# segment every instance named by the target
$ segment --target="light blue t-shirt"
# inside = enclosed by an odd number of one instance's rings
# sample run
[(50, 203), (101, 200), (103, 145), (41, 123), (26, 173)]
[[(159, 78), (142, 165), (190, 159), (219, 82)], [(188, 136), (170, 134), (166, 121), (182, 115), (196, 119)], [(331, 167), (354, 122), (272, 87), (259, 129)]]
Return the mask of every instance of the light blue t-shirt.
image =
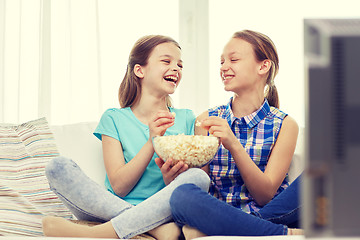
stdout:
[[(115, 139), (121, 142), (125, 161), (127, 163), (132, 160), (134, 156), (138, 153), (143, 146), (149, 139), (149, 130), (148, 126), (139, 121), (133, 113), (131, 109), (129, 107), (125, 108), (113, 108), (106, 110), (93, 134), (99, 139), (102, 139), (101, 135), (106, 135)], [(161, 172), (154, 160), (157, 156), (155, 153), (139, 181), (131, 191), (123, 199), (131, 204), (135, 205), (143, 201), (165, 187)], [(174, 125), (167, 129), (164, 135), (175, 135), (179, 134), (192, 135), (194, 134), (194, 129), (195, 115), (190, 109), (181, 109), (169, 108), (171, 112), (175, 112), (176, 114)], [(116, 195), (111, 186), (107, 175), (106, 174), (105, 184), (106, 188), (115, 195)]]

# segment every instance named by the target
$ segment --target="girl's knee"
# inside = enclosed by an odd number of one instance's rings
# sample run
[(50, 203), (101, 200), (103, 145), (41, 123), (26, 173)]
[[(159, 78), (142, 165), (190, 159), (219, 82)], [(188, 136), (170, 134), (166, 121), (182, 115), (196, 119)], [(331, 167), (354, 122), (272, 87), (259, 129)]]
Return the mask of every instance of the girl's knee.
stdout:
[(61, 177), (63, 172), (67, 169), (69, 165), (73, 165), (73, 164), (72, 160), (66, 158), (61, 156), (60, 156), (53, 159), (48, 162), (45, 168), (45, 172), (46, 176), (48, 179), (50, 181), (57, 178)]
[(186, 221), (187, 217), (191, 216), (190, 217), (201, 209), (203, 203), (198, 200), (201, 200), (201, 194), (209, 194), (204, 191), (194, 184), (187, 183), (179, 186), (174, 190), (171, 196), (169, 201), (173, 218), (179, 225), (183, 225)]
[(170, 205), (172, 209), (177, 209), (180, 207), (186, 206), (187, 205), (186, 201), (190, 199), (189, 198), (188, 195), (191, 194), (192, 190), (199, 188), (196, 185), (189, 183), (178, 186), (175, 190), (174, 190), (170, 198)]
[(202, 189), (203, 190), (208, 191), (209, 186), (210, 182), (210, 179), (207, 173), (201, 169), (197, 168), (190, 168), (185, 172), (187, 176), (187, 183), (192, 183), (196, 185)]

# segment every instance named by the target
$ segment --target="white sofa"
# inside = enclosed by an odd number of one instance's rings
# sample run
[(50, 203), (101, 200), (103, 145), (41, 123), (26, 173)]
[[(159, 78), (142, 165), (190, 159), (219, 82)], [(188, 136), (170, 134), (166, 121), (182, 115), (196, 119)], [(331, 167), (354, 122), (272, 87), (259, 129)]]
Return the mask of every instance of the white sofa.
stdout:
[[(104, 184), (105, 171), (102, 159), (102, 149), (101, 143), (92, 133), (97, 126), (97, 122), (88, 122), (86, 123), (81, 123), (56, 126), (51, 126), (51, 129), (54, 135), (58, 149), (61, 155), (71, 158), (80, 166), (87, 175), (99, 184)], [(289, 174), (291, 180), (293, 180), (300, 174), (304, 167), (303, 147), (304, 135), (303, 129), (300, 129), (297, 146), (295, 152)]]
[[(70, 124), (58, 126), (50, 126), (50, 129), (54, 136), (59, 153), (74, 160), (83, 170), (88, 176), (101, 185), (104, 183), (105, 171), (102, 158), (102, 148), (101, 143), (92, 133), (96, 127), (97, 123), (95, 122), (86, 122), (84, 123)], [(291, 181), (303, 170), (303, 131), (301, 130), (299, 135), (298, 142), (290, 172)], [(257, 238), (255, 239), (302, 239), (302, 236), (294, 236), (293, 238), (282, 236), (274, 236), (276, 237)], [(29, 239), (28, 237), (16, 236), (0, 236), (0, 239), (11, 239), (16, 240), (25, 239)], [(236, 239), (254, 239), (256, 238), (241, 237), (236, 237)], [(47, 239), (44, 237), (37, 237), (37, 239)], [(221, 239), (222, 237), (210, 238), (213, 239)]]

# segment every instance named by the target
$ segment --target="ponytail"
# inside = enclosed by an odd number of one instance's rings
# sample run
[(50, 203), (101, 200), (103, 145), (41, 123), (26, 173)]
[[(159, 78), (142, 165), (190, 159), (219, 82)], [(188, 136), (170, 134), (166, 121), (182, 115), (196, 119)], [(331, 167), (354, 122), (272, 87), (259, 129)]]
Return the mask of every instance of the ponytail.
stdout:
[(279, 100), (277, 88), (275, 85), (274, 80), (278, 72), (278, 64), (276, 67), (276, 65), (272, 60), (271, 63), (271, 68), (270, 68), (266, 82), (267, 87), (265, 93), (265, 97), (267, 98), (269, 105), (274, 107), (279, 108), (280, 105)]
[(274, 107), (279, 108), (279, 101), (278, 92), (276, 86), (273, 84), (269, 85), (268, 84), (265, 94), (265, 96), (268, 101), (269, 105)]
[(141, 86), (140, 82), (141, 80), (132, 72), (132, 68), (131, 67), (130, 69), (128, 64), (124, 78), (120, 85), (118, 93), (118, 97), (120, 105), (122, 108), (132, 106), (133, 103), (138, 101), (139, 98), (141, 94)]

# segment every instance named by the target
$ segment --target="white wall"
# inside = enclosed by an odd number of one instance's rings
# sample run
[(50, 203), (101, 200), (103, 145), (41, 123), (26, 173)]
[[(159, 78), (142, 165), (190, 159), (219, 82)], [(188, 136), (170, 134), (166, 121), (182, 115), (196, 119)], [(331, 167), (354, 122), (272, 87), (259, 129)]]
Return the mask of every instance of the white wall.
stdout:
[(277, 47), (280, 61), (280, 70), (275, 82), (279, 92), (280, 102), (280, 108), (295, 118), (300, 126), (305, 126), (304, 106), (305, 102), (304, 95), (304, 68), (303, 45), (303, 18), (360, 18), (360, 2), (357, 0), (300, 0), (296, 1), (290, 0), (276, 0), (272, 1), (262, 0), (250, 1), (228, 0), (209, 0), (210, 52), (210, 67), (209, 71), (210, 75), (210, 105), (216, 105), (226, 102), (231, 94), (218, 90), (223, 88), (219, 75), (220, 57), (223, 47), (234, 32), (245, 29), (249, 29), (261, 32), (269, 36), (274, 42)]

